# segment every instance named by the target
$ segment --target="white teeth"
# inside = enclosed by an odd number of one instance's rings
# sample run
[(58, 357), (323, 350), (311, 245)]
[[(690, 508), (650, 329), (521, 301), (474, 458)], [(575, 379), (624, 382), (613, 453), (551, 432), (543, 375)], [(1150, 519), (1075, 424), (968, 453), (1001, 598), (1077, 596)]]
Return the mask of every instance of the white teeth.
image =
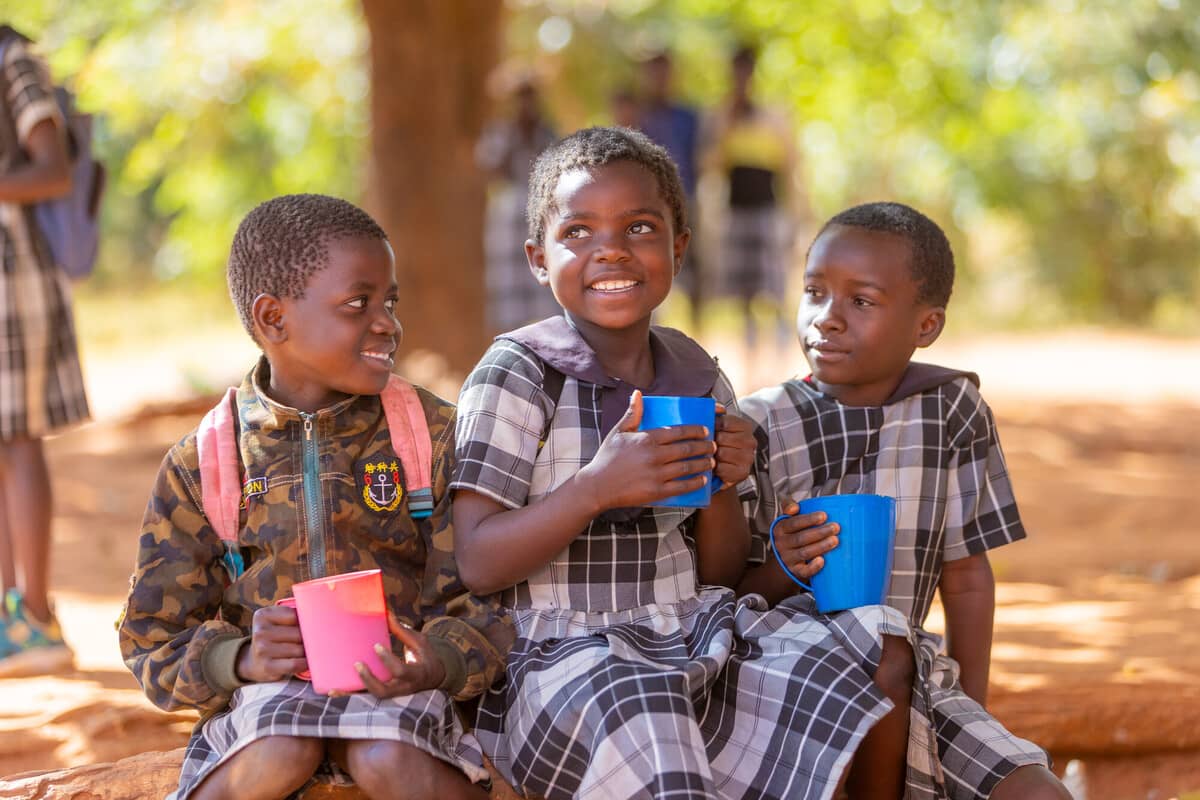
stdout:
[(371, 352), (365, 351), (361, 354), (365, 357), (372, 358), (378, 360), (391, 362), (391, 354), (387, 353)]
[(632, 287), (636, 285), (638, 281), (628, 280), (610, 280), (606, 281), (599, 281), (593, 284), (591, 288), (598, 291), (621, 291)]

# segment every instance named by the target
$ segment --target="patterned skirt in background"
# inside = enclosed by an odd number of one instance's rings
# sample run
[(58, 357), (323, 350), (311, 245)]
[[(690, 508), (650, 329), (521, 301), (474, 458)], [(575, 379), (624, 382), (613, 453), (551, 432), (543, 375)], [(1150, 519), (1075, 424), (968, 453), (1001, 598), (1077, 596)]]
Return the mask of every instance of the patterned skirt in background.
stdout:
[(484, 249), (485, 253), (487, 301), (487, 322), (493, 333), (505, 332), (562, 312), (549, 287), (542, 287), (531, 274), (524, 248), (528, 233), (525, 212), (527, 195), (521, 187), (505, 187), (490, 192), (485, 224)]
[[(729, 590), (709, 589), (693, 600), (620, 612), (576, 612), (565, 609), (517, 609), (512, 612), (521, 637), (509, 658), (505, 681), (483, 697), (475, 733), (500, 773), (529, 796), (555, 798), (829, 798), (864, 735), (891, 707), (852, 654), (837, 643), (824, 623), (785, 607), (769, 610), (756, 594), (735, 602)], [(882, 634), (905, 635), (904, 617), (891, 608), (875, 606), (839, 614), (840, 633), (855, 639), (855, 651), (878, 657)]]
[(787, 244), (793, 240), (784, 215), (775, 205), (757, 208), (731, 208), (727, 210), (722, 237), (722, 250), (715, 295), (722, 298), (754, 298), (760, 294), (784, 300), (787, 287), (787, 277), (790, 266), (791, 250)]
[[(283, 682), (253, 684), (237, 689), (227, 710), (203, 722), (195, 731), (185, 753), (179, 788), (168, 800), (185, 800), (211, 771), (252, 742), (271, 736), (359, 740), (388, 740), (406, 743), (459, 768), (471, 782), (482, 782), (488, 777), (476, 740), (464, 730), (445, 691), (432, 690), (405, 697), (381, 700), (363, 692), (334, 698), (316, 694), (308, 682), (294, 679)], [(349, 779), (328, 758), (313, 780), (328, 783), (349, 783)]]
[(29, 216), (21, 206), (0, 203), (0, 377), (0, 440), (41, 437), (88, 419), (89, 413), (76, 342), (68, 279), (52, 262), (40, 238), (30, 237)]
[[(981, 706), (965, 694), (958, 683), (959, 668), (956, 662), (943, 654), (941, 637), (910, 628), (907, 637), (914, 651), (917, 668), (911, 701), (906, 800), (982, 800), (990, 796), (996, 785), (1018, 767), (1029, 765), (1049, 766), (1048, 754), (1033, 743), (1013, 735)], [(820, 615), (836, 639), (865, 666), (873, 662), (875, 647), (862, 648), (862, 629), (858, 625), (846, 630), (843, 613), (830, 616)], [(782, 604), (815, 614), (815, 605), (809, 595), (797, 595)]]

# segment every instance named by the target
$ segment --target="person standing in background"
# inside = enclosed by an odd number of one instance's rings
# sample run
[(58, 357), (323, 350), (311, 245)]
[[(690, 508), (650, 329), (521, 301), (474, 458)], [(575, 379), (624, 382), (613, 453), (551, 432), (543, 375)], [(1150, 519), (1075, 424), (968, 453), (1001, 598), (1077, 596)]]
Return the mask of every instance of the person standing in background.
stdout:
[(753, 353), (759, 344), (758, 327), (754, 312), (755, 302), (767, 306), (775, 329), (776, 349), (781, 353), (792, 343), (793, 330), (786, 293), (793, 227), (787, 207), (799, 205), (792, 186), (796, 160), (791, 131), (783, 115), (758, 105), (751, 97), (756, 55), (752, 49), (742, 46), (732, 58), (732, 89), (730, 97), (715, 114), (712, 129), (712, 148), (707, 159), (712, 168), (719, 170), (727, 185), (727, 207), (723, 225), (721, 263), (715, 289), (718, 297), (740, 301), (747, 352)]
[(556, 136), (542, 114), (538, 90), (531, 79), (523, 79), (511, 94), (514, 106), (509, 117), (495, 121), (484, 130), (476, 149), (476, 161), (491, 179), (486, 216), (484, 245), (487, 300), (487, 324), (492, 333), (506, 331), (557, 313), (559, 309), (550, 291), (538, 284), (531, 273), (525, 254), (525, 242), (527, 237), (526, 208), (530, 167), (538, 154), (555, 140)]
[(694, 108), (675, 101), (672, 96), (672, 63), (669, 55), (663, 51), (642, 63), (643, 92), (636, 126), (654, 142), (665, 148), (678, 168), (680, 179), (686, 195), (687, 215), (692, 232), (691, 245), (686, 256), (686, 261), (678, 277), (678, 283), (690, 300), (692, 334), (698, 333), (701, 323), (704, 299), (703, 282), (704, 275), (699, 249), (697, 194), (700, 141), (700, 116)]
[(33, 203), (69, 193), (71, 186), (66, 129), (44, 61), (33, 50), (31, 41), (6, 25), (0, 26), (0, 275), (0, 575), (5, 593), (0, 620), (0, 678), (66, 669), (73, 663), (73, 653), (65, 642), (48, 597), (52, 494), (41, 438), (86, 420), (89, 414), (73, 324), (69, 279), (55, 264), (46, 241), (33, 222)]

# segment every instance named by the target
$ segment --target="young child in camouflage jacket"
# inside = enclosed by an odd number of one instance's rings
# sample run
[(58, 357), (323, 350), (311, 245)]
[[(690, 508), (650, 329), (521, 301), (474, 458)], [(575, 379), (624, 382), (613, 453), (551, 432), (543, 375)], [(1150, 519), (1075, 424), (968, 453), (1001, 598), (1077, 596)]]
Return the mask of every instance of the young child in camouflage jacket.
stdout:
[[(231, 580), (224, 546), (204, 512), (196, 431), (184, 438), (165, 457), (143, 522), (137, 566), (119, 631), (123, 658), (151, 700), (164, 709), (197, 708), (203, 716), (190, 740), (176, 797), (283, 798), (314, 779), (352, 779), (372, 797), (484, 797), (487, 776), (475, 738), (462, 730), (451, 701), (477, 697), (501, 673), (512, 636), (512, 626), (492, 602), (469, 594), (459, 579), (455, 562), (448, 486), (455, 449), (453, 405), (416, 386), (431, 440), (433, 511), (427, 518), (415, 518), (401, 499), (412, 482), (400, 473), (394, 487), (364, 485), (380, 462), (394, 470), (399, 461), (379, 395), (388, 382), (401, 330), (393, 314), (397, 296), (393, 255), (385, 234), (366, 213), (344, 201), (313, 194), (279, 197), (254, 208), (237, 230), (228, 267), (230, 293), (246, 328), (265, 353), (236, 392), (237, 449), (244, 479), (236, 548), (245, 568)], [(325, 698), (294, 675), (307, 667), (294, 609), (274, 604), (302, 580), (370, 568), (381, 568), (395, 652), (380, 652), (389, 680), (359, 665), (367, 692)]]

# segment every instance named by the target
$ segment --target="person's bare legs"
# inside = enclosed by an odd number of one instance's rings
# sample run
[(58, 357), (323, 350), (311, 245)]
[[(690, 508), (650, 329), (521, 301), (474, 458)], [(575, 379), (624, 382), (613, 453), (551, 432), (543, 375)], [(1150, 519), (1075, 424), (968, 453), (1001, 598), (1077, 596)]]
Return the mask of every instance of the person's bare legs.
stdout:
[(6, 524), (6, 535), (0, 536), (0, 556), (4, 555), (4, 540), (11, 555), (11, 585), (8, 571), (4, 575), (4, 584), (15, 586), (21, 593), (25, 607), (36, 621), (47, 622), (51, 616), (48, 594), (48, 578), (51, 535), (52, 492), (41, 440), (25, 438), (0, 441), (0, 499)]
[[(0, 597), (9, 590), (17, 588), (15, 566), (7, 517), (7, 506), (0, 493)], [(0, 607), (0, 617), (4, 614), (2, 607)], [(0, 482), (4, 479), (0, 471)]]
[(271, 736), (249, 744), (207, 776), (190, 796), (194, 800), (226, 800), (231, 797), (243, 800), (282, 800), (305, 784), (321, 764), (325, 751), (325, 743), (322, 739), (282, 736)]
[(912, 686), (916, 669), (913, 651), (906, 639), (885, 634), (879, 665), (872, 680), (894, 704), (894, 708), (868, 731), (853, 758), (845, 780), (845, 789), (851, 799), (901, 798), (905, 790), (909, 725)]
[(386, 740), (334, 740), (329, 742), (330, 752), (334, 759), (353, 779), (356, 785), (373, 800), (486, 800), (488, 792), (478, 785), (472, 784), (461, 771), (447, 763), (415, 747), (404, 743)]
[(1071, 795), (1061, 781), (1048, 769), (1040, 765), (1026, 765), (1018, 768), (1007, 776), (995, 787), (990, 795), (990, 800), (1071, 800)]

